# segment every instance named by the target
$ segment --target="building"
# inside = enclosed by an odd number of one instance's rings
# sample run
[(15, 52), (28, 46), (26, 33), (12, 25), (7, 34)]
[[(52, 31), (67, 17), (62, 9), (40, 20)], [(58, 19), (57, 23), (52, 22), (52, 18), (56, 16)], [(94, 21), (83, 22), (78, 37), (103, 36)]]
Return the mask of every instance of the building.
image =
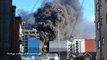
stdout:
[(94, 46), (95, 40), (93, 39), (74, 39), (74, 40), (71, 44), (71, 52), (73, 53), (77, 53), (90, 52), (95, 52), (95, 44)]
[(13, 6), (12, 5), (12, 0), (0, 0), (0, 59), (3, 60), (14, 60), (14, 56), (10, 55), (12, 56), (6, 54), (9, 53), (10, 53), (14, 51), (14, 47), (15, 37), (15, 20), (16, 22), (15, 17), (15, 8), (17, 7)]
[(95, 0), (95, 17), (96, 31), (96, 40), (95, 38), (96, 44), (96, 51), (97, 55), (96, 59), (99, 60), (107, 60), (107, 40), (106, 42), (107, 38), (107, 0)]
[(33, 55), (34, 59), (35, 60), (39, 60), (39, 57), (41, 53), (40, 49), (41, 51), (40, 47), (41, 48), (40, 44), (40, 40), (37, 39), (33, 36), (30, 37), (29, 35), (28, 40), (28, 44), (27, 42), (28, 46), (27, 45), (28, 48), (26, 53), (25, 51), (23, 56), (22, 54), (22, 59), (23, 57), (27, 59), (27, 58), (31, 58)]
[(24, 52), (28, 52), (28, 38), (34, 36), (36, 39), (37, 35), (36, 32), (38, 31), (36, 29), (32, 29), (26, 30), (28, 29), (23, 29), (22, 32), (23, 32), (22, 37), (23, 35), (22, 44), (23, 48), (24, 46)]
[(67, 60), (70, 54), (68, 53), (70, 53), (69, 49), (70, 49), (71, 42), (68, 40), (63, 40), (59, 41), (55, 40), (53, 41), (49, 41), (49, 53), (58, 53), (58, 55), (60, 59), (61, 60)]
[[(16, 18), (15, 25), (15, 36), (14, 45), (13, 43), (14, 48), (12, 52), (13, 53), (19, 53), (20, 51), (20, 34), (21, 22), (22, 21), (21, 17), (16, 17), (15, 20)], [(17, 55), (15, 57), (14, 55), (14, 60), (18, 60), (22, 58), (21, 57)]]
[(40, 48), (42, 48), (40, 45), (40, 40), (39, 40), (34, 37), (29, 37), (28, 40), (28, 52), (31, 53), (40, 53)]

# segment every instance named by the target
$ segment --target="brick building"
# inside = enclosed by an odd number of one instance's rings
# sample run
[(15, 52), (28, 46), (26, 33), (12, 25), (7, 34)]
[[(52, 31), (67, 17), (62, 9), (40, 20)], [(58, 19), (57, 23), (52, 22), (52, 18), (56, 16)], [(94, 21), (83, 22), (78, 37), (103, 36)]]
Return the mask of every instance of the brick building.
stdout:
[[(12, 52), (17, 53), (21, 52), (20, 51), (20, 34), (21, 22), (22, 21), (21, 17), (16, 17), (15, 20), (16, 18), (15, 25), (15, 36), (14, 45), (13, 43), (14, 48)], [(14, 60), (20, 60), (22, 58), (18, 55), (15, 55), (14, 58)]]
[(107, 0), (95, 0), (95, 16), (96, 30), (96, 37), (95, 42), (96, 40), (96, 51), (97, 55), (96, 59), (99, 60), (107, 60), (107, 40), (106, 42), (107, 38)]

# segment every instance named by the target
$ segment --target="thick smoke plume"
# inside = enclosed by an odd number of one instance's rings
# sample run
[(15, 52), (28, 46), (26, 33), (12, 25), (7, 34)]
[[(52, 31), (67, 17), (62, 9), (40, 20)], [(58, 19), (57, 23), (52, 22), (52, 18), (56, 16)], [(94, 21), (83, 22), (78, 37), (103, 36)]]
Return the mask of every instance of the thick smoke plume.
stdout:
[[(36, 30), (37, 28), (39, 35), (40, 33), (40, 40), (47, 40), (45, 39), (53, 40), (57, 39), (60, 37), (61, 40), (68, 40), (69, 38), (69, 41), (72, 37), (72, 32), (74, 28), (76, 23), (80, 18), (81, 13), (79, 0), (54, 0), (51, 2), (47, 2), (42, 8), (38, 9), (38, 10), (35, 14), (35, 22)], [(59, 34), (59, 37), (58, 36)]]
[(41, 8), (37, 9), (39, 10), (27, 16), (26, 25), (31, 28), (35, 28), (37, 29), (40, 36), (40, 40), (56, 40), (60, 37), (61, 40), (67, 40), (67, 39), (71, 40), (73, 38), (84, 38), (82, 39), (89, 38), (95, 38), (94, 29), (95, 31), (94, 23), (88, 20), (86, 19), (88, 18), (84, 18), (82, 14), (83, 14), (81, 10), (81, 6), (80, 5), (79, 0), (50, 0), (52, 1), (47, 0), (47, 1), (45, 0), (42, 5)]

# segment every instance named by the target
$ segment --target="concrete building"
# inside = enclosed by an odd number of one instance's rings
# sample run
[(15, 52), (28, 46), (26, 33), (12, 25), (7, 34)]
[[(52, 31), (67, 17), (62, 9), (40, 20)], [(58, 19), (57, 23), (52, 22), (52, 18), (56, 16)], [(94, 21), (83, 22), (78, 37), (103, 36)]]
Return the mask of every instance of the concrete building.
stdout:
[(59, 41), (55, 40), (53, 41), (49, 41), (49, 53), (58, 53), (60, 60), (67, 60), (69, 56), (70, 51), (69, 51), (71, 43), (69, 40), (63, 40)]
[(15, 17), (15, 8), (17, 7), (13, 6), (12, 5), (12, 0), (0, 0), (0, 59), (3, 60), (14, 60), (14, 56), (10, 55), (7, 55), (7, 53), (8, 53), (12, 52), (10, 53), (14, 52), (14, 48), (15, 36), (15, 20), (16, 22)]
[(71, 44), (71, 52), (74, 53), (78, 52), (78, 53), (91, 52), (95, 52), (95, 43), (94, 45), (95, 41), (94, 39), (74, 39), (73, 43), (72, 41)]
[(96, 40), (95, 38), (96, 42), (96, 49), (97, 55), (96, 59), (99, 60), (107, 60), (107, 40), (106, 42), (107, 38), (107, 0), (95, 0), (95, 16), (96, 30)]
[(23, 35), (22, 44), (24, 48), (24, 52), (28, 52), (28, 38), (34, 36), (36, 39), (37, 35), (36, 32), (37, 34), (37, 30), (36, 29), (32, 29), (26, 30), (28, 29), (23, 29), (22, 33), (23, 31), (22, 37)]

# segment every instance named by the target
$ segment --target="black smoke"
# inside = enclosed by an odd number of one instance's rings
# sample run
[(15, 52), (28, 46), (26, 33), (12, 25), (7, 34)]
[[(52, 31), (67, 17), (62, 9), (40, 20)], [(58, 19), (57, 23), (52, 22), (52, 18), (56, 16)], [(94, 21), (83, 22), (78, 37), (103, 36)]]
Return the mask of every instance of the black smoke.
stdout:
[[(60, 37), (61, 40), (65, 40), (69, 39), (69, 41), (72, 37), (71, 38), (72, 34), (72, 31), (76, 23), (79, 19), (80, 14), (81, 16), (80, 11), (81, 13), (80, 7), (79, 0), (54, 0), (51, 2), (47, 2), (43, 7), (38, 9), (38, 11), (34, 14), (35, 20), (35, 25), (38, 32), (40, 36), (40, 40), (55, 40), (59, 38)], [(58, 35), (59, 33), (59, 36)]]

